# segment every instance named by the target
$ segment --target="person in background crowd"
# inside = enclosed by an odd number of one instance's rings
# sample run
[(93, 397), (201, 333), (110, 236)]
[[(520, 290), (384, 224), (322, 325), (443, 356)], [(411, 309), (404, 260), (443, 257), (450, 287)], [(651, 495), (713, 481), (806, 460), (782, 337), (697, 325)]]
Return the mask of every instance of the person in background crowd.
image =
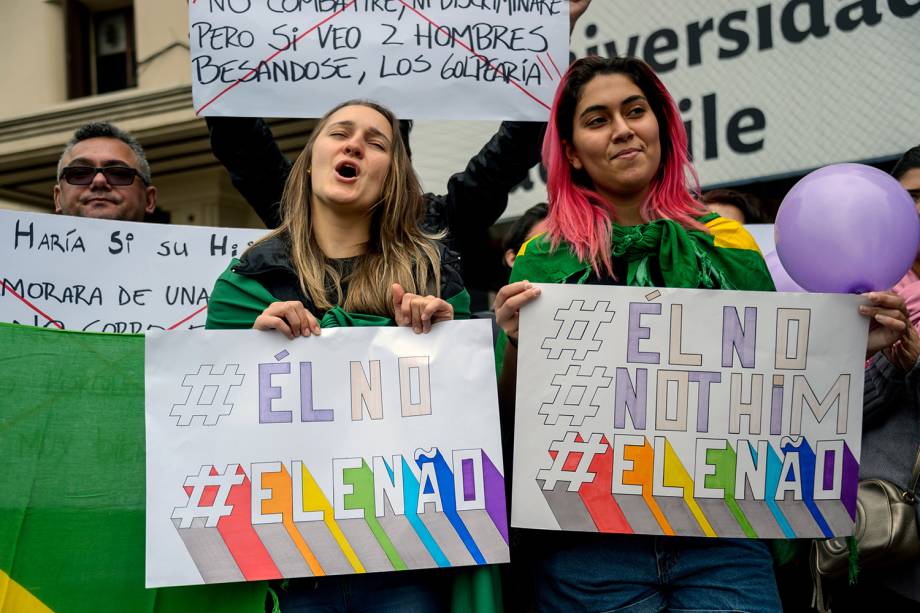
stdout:
[[(207, 328), (250, 328), (280, 331), (290, 338), (318, 335), (326, 327), (406, 325), (418, 333), (428, 332), (435, 322), (468, 317), (469, 296), (463, 286), (456, 257), (421, 227), (425, 199), (399, 134), (397, 121), (389, 110), (372, 102), (352, 101), (341, 104), (320, 120), (290, 172), (283, 193), (280, 226), (233, 261), (216, 282), (209, 304)], [(282, 612), (319, 612), (432, 613), (446, 610), (448, 575), (435, 570), (294, 580), (277, 590)]]
[(127, 221), (144, 221), (145, 215), (153, 214), (157, 203), (157, 189), (152, 185), (150, 168), (142, 148), (135, 138), (126, 132), (107, 122), (85, 124), (77, 129), (66, 146), (59, 160), (57, 172), (58, 179), (53, 189), (55, 213), (76, 216)]
[(548, 211), (548, 204), (544, 202), (535, 205), (526, 210), (508, 229), (503, 238), (503, 262), (510, 272), (517, 254), (524, 242), (533, 237), (546, 231), (545, 221)]
[[(920, 279), (920, 249), (912, 268), (894, 288), (903, 300), (911, 323), (894, 343), (871, 357), (865, 373), (862, 451), (860, 461), (860, 479), (881, 478), (907, 489), (920, 444), (920, 365)], [(834, 612), (889, 611), (905, 611), (920, 610), (920, 558), (891, 567), (873, 570), (859, 569), (855, 585), (849, 586), (845, 580), (830, 585), (829, 602)], [(892, 174), (910, 194), (920, 211), (920, 145), (907, 151), (893, 168)], [(920, 505), (915, 510), (920, 523)]]
[(920, 144), (908, 150), (896, 164), (891, 175), (903, 185), (915, 202), (920, 208)]
[[(496, 320), (508, 337), (499, 387), (503, 410), (513, 412), (520, 308), (540, 296), (533, 282), (755, 290), (774, 290), (770, 275), (754, 241), (738, 222), (706, 212), (691, 194), (688, 177), (696, 178), (686, 154), (687, 137), (674, 101), (654, 72), (643, 61), (633, 58), (594, 58), (579, 59), (568, 71), (557, 93), (544, 146), (544, 163), (548, 170), (549, 213), (546, 233), (525, 243), (516, 259), (510, 284), (500, 290), (495, 303)], [(763, 540), (747, 539), (544, 533), (535, 549), (537, 608), (548, 611), (605, 611), (718, 610), (774, 612), (780, 610), (771, 553)], [(869, 294), (871, 316), (885, 326), (870, 332), (867, 347), (873, 353), (902, 333), (904, 323), (895, 297), (888, 294)]]
[[(511, 189), (526, 178), (528, 172), (539, 160), (539, 149), (545, 124), (537, 122), (508, 122), (501, 123), (499, 130), (461, 172), (452, 176), (443, 195), (425, 194), (426, 214), (423, 226), (427, 232), (447, 231), (446, 245), (458, 252), (462, 259), (465, 280), (472, 287), (489, 289), (495, 267), (482, 246), (488, 242), (488, 229), (504, 212)], [(269, 228), (276, 228), (280, 222), (279, 204), (285, 179), (292, 165), (278, 147), (266, 123), (256, 118), (207, 117), (213, 154), (228, 170), (233, 184)], [(570, 31), (592, 0), (569, 0)], [(408, 151), (408, 134), (412, 122), (402, 122), (401, 129)]]
[(708, 211), (717, 213), (723, 217), (737, 221), (742, 224), (754, 224), (763, 222), (763, 217), (754, 197), (735, 190), (727, 189), (716, 189), (703, 193), (699, 200), (705, 206)]
[[(920, 144), (908, 150), (899, 160), (892, 171), (892, 176), (900, 182), (914, 201), (920, 215)], [(899, 282), (895, 285), (894, 290), (905, 298), (912, 325), (920, 331), (920, 285), (916, 285), (920, 282), (920, 248), (912, 267)]]

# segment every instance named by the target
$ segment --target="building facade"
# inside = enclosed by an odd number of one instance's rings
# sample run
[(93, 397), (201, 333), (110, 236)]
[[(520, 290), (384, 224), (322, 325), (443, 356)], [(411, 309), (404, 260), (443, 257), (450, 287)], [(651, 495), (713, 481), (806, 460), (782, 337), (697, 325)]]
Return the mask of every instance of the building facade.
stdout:
[[(134, 134), (145, 148), (159, 192), (159, 218), (173, 223), (242, 227), (261, 227), (261, 223), (233, 188), (225, 171), (211, 154), (204, 120), (195, 116), (192, 103), (188, 32), (188, 9), (185, 0), (4, 0), (0, 5), (0, 35), (6, 52), (0, 56), (0, 67), (6, 90), (0, 98), (0, 208), (51, 213), (57, 161), (63, 148), (77, 126), (90, 121), (107, 120)], [(312, 124), (311, 120), (280, 121), (272, 125), (280, 145), (289, 155), (297, 155)]]

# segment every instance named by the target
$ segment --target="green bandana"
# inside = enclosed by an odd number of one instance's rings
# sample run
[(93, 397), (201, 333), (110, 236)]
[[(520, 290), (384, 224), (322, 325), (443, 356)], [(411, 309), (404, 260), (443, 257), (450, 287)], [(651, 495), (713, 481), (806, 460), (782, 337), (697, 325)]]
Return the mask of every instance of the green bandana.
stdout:
[(208, 610), (224, 613), (265, 613), (266, 582), (145, 589), (144, 340), (142, 336), (63, 331), (0, 323), (0, 389), (4, 390), (0, 412), (0, 556), (0, 611), (28, 613), (122, 613), (197, 613)]
[[(614, 259), (627, 259), (626, 286), (654, 287), (659, 278), (663, 287), (771, 291), (775, 289), (770, 273), (753, 239), (738, 223), (713, 213), (697, 218), (710, 232), (686, 228), (671, 220), (662, 219), (636, 226), (612, 225), (611, 252)], [(510, 282), (525, 280), (536, 283), (586, 283), (593, 272), (590, 262), (582, 262), (564, 240), (554, 250), (547, 235), (543, 233), (524, 244), (514, 262)], [(499, 372), (504, 359), (505, 335), (501, 332), (496, 345), (496, 365)]]
[[(251, 329), (255, 320), (269, 304), (279, 301), (263, 285), (254, 279), (237, 274), (232, 269), (239, 265), (239, 260), (234, 259), (218, 279), (209, 300), (206, 327), (210, 329)], [(326, 312), (320, 320), (320, 328), (382, 326), (395, 326), (395, 321), (391, 318), (372, 314), (352, 313), (337, 306)], [(469, 319), (470, 296), (467, 290), (444, 299), (453, 306), (455, 319)]]
[[(207, 329), (248, 329), (267, 306), (278, 299), (257, 281), (232, 272), (240, 261), (234, 259), (218, 280), (209, 301)], [(453, 571), (451, 595), (451, 613), (500, 613), (502, 609), (500, 574), (497, 566), (460, 568)], [(395, 320), (383, 316), (348, 312), (337, 305), (325, 313), (320, 322), (321, 328), (379, 326), (395, 326)], [(454, 296), (444, 298), (454, 307), (454, 319), (468, 319), (470, 312), (470, 295), (465, 289)]]
[[(738, 232), (740, 226), (711, 213), (698, 219), (709, 227), (712, 233), (686, 228), (671, 220), (662, 219), (636, 226), (612, 225), (611, 250), (614, 259), (625, 259), (628, 264), (625, 285), (649, 287), (656, 285), (655, 278), (665, 287), (774, 291), (772, 279), (760, 253), (746, 232)], [(585, 283), (593, 272), (590, 262), (581, 262), (564, 241), (554, 250), (547, 235), (541, 235), (526, 243), (514, 265), (510, 282), (527, 279), (532, 282), (563, 283), (570, 279), (579, 284)], [(720, 234), (732, 234), (726, 245), (721, 245)]]

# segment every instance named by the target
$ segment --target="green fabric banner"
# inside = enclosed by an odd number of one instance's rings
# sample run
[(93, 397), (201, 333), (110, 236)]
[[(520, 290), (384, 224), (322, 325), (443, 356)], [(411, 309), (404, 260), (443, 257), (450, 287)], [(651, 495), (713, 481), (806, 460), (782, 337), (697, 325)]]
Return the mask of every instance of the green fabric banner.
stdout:
[[(264, 582), (228, 584), (148, 590), (144, 588), (145, 537), (144, 344), (143, 336), (60, 331), (0, 323), (0, 460), (4, 469), (0, 475), (0, 613), (79, 612), (199, 612), (206, 611), (262, 613), (268, 589)], [(501, 591), (498, 567), (490, 566), (458, 570), (452, 595), (453, 613), (495, 613), (501, 611)]]
[(62, 612), (222, 611), (263, 612), (266, 593), (265, 583), (231, 584), (150, 590), (144, 589), (145, 537), (144, 345), (143, 336), (69, 332), (0, 324), (0, 504), (0, 612), (43, 609), (16, 599), (15, 589), (4, 589), (6, 575), (51, 610)]

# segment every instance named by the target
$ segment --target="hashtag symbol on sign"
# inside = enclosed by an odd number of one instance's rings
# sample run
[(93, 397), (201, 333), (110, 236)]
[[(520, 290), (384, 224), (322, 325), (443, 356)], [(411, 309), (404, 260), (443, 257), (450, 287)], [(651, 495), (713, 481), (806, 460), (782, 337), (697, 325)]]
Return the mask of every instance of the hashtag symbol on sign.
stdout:
[(615, 311), (610, 309), (610, 301), (599, 301), (591, 308), (585, 308), (585, 300), (573, 300), (568, 307), (558, 309), (554, 318), (559, 324), (554, 336), (549, 336), (544, 339), (542, 348), (548, 350), (548, 359), (559, 359), (564, 351), (571, 351), (574, 360), (584, 360), (589, 352), (600, 351), (602, 341), (596, 338), (601, 325), (612, 321)]
[(595, 473), (589, 471), (592, 460), (597, 455), (606, 453), (608, 446), (603, 439), (603, 434), (593, 433), (586, 443), (576, 432), (568, 431), (561, 441), (553, 441), (550, 446), (550, 454), (553, 460), (552, 466), (547, 469), (539, 469), (537, 479), (543, 481), (542, 490), (553, 491), (558, 481), (568, 482), (567, 492), (577, 492), (582, 484), (594, 482)]
[(230, 415), (234, 405), (227, 400), (234, 387), (241, 386), (245, 376), (239, 372), (239, 364), (227, 364), (222, 372), (214, 372), (214, 365), (207, 364), (199, 366), (197, 373), (185, 374), (182, 386), (189, 389), (184, 403), (172, 405), (170, 416), (178, 418), (177, 426), (189, 426), (195, 417), (202, 417), (204, 426), (212, 426), (217, 424), (220, 417)]
[(552, 385), (555, 389), (555, 395), (551, 402), (543, 403), (538, 413), (546, 416), (544, 424), (555, 425), (560, 417), (568, 415), (570, 426), (582, 426), (585, 418), (596, 416), (600, 406), (594, 402), (596, 395), (600, 389), (611, 387), (612, 377), (606, 376), (607, 368), (595, 365), (589, 374), (582, 374), (582, 365), (570, 365), (566, 373), (559, 373), (554, 376)]
[(230, 515), (233, 510), (233, 505), (225, 504), (232, 487), (243, 483), (245, 475), (238, 463), (225, 466), (224, 474), (219, 474), (214, 466), (202, 466), (198, 474), (187, 476), (184, 485), (189, 496), (188, 503), (185, 507), (175, 507), (171, 516), (174, 520), (180, 520), (179, 528), (191, 528), (194, 519), (203, 517), (206, 521), (204, 527), (212, 528), (216, 527), (220, 518)]

